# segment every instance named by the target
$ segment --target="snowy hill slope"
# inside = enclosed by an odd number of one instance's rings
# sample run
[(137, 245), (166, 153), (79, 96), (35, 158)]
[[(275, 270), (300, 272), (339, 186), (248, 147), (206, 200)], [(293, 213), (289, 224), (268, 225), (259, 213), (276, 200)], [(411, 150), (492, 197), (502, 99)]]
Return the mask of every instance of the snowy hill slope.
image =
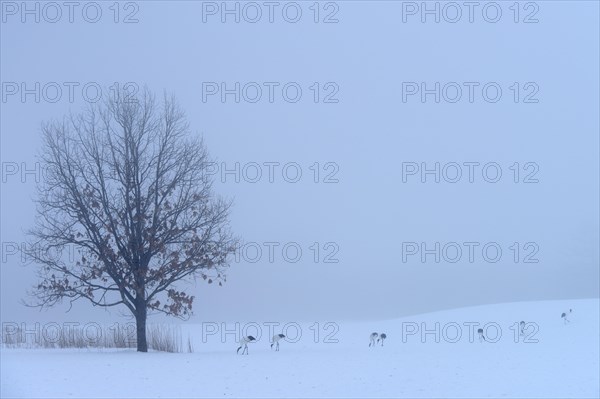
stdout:
[[(249, 334), (261, 335), (259, 341), (249, 345), (249, 356), (236, 355), (235, 334), (222, 335), (221, 324), (185, 325), (184, 339), (188, 333), (194, 338), (194, 353), (137, 353), (131, 350), (2, 349), (1, 396), (7, 397), (599, 397), (599, 335), (599, 299), (584, 300), (513, 303), (464, 308), (384, 321), (324, 324), (289, 325), (286, 331), (291, 342), (282, 341), (279, 353), (269, 347), (269, 326), (262, 323), (242, 325)], [(388, 337), (383, 347), (368, 348), (370, 332), (385, 332)], [(565, 325), (560, 317), (560, 312), (573, 308), (569, 323)], [(514, 325), (521, 320), (529, 323), (523, 337)], [(476, 330), (484, 326), (488, 341), (480, 342)], [(295, 330), (301, 331), (301, 336), (294, 338)]]

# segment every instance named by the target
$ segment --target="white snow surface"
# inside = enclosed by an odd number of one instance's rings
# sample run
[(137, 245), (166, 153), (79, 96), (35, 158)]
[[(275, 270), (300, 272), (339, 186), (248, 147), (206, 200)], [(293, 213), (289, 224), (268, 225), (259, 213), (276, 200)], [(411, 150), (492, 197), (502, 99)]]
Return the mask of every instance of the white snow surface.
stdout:
[[(302, 323), (302, 335), (296, 343), (288, 342), (295, 329), (288, 328), (288, 340), (282, 340), (279, 353), (270, 348), (268, 328), (264, 325), (258, 342), (249, 344), (249, 356), (237, 355), (234, 335), (227, 335), (223, 343), (220, 334), (209, 335), (202, 344), (202, 327), (198, 324), (184, 326), (184, 342), (188, 334), (194, 338), (194, 353), (138, 353), (134, 350), (64, 349), (1, 349), (1, 397), (89, 398), (96, 397), (143, 398), (166, 397), (439, 397), (565, 397), (600, 397), (599, 340), (599, 299), (582, 300), (522, 302), (463, 308), (382, 321), (336, 322), (339, 330), (331, 336), (338, 343), (323, 343), (326, 336), (334, 331), (334, 326), (319, 322), (319, 342), (315, 343), (315, 325)], [(497, 322), (502, 334), (496, 342), (480, 342), (476, 330), (472, 340), (469, 336), (468, 322), (478, 322), (481, 327)], [(538, 325), (539, 330), (534, 334), (534, 324), (528, 326), (529, 339), (539, 342), (515, 342), (515, 333), (510, 327), (522, 320)], [(371, 332), (387, 333), (387, 339), (383, 347), (368, 348)], [(574, 310), (566, 326), (559, 315), (570, 308)], [(485, 329), (490, 341), (496, 333), (491, 324)], [(416, 326), (420, 329), (415, 335), (402, 335)], [(440, 323), (438, 343), (434, 332), (436, 323)], [(422, 336), (422, 323), (432, 333)], [(458, 326), (463, 334), (453, 343)]]

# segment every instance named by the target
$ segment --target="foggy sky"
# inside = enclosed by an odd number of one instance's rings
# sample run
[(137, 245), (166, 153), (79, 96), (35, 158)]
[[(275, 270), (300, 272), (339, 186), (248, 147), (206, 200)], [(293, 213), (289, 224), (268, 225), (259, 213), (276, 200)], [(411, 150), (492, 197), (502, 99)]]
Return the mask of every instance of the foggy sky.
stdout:
[[(6, 252), (7, 245), (25, 242), (25, 232), (33, 223), (35, 174), (8, 173), (13, 164), (33, 170), (40, 143), (40, 123), (81, 111), (86, 104), (81, 88), (90, 82), (106, 88), (117, 82), (174, 94), (187, 114), (193, 134), (202, 135), (219, 168), (214, 188), (219, 195), (234, 199), (231, 227), (249, 245), (247, 255), (232, 263), (224, 288), (199, 282), (189, 289), (197, 296), (194, 320), (278, 319), (293, 320), (389, 318), (453, 307), (513, 301), (599, 297), (599, 114), (598, 2), (538, 2), (537, 23), (515, 23), (508, 3), (501, 3), (503, 15), (498, 23), (485, 22), (478, 7), (470, 24), (466, 15), (457, 23), (420, 22), (421, 14), (403, 16), (403, 2), (338, 2), (337, 23), (321, 23), (335, 8), (322, 9), (316, 24), (310, 2), (298, 2), (303, 13), (299, 23), (286, 22), (276, 7), (272, 24), (264, 14), (258, 23), (220, 21), (220, 14), (203, 16), (203, 2), (138, 2), (137, 23), (120, 22), (135, 8), (121, 10), (117, 24), (109, 3), (102, 3), (102, 19), (96, 23), (86, 22), (76, 8), (72, 24), (66, 14), (56, 23), (25, 21), (3, 12), (1, 36), (2, 111), (0, 128), (3, 171), (1, 189), (1, 229), (3, 248), (1, 271), (2, 320), (118, 320), (127, 309), (106, 311), (82, 303), (66, 314), (67, 304), (42, 313), (19, 304), (35, 281), (35, 267)], [(403, 82), (426, 82), (429, 89), (455, 81), (464, 90), (456, 104), (430, 95), (423, 104), (419, 94), (403, 98)], [(219, 95), (203, 97), (203, 82), (226, 83), (229, 89), (255, 81), (262, 89), (262, 98), (254, 104), (229, 94), (223, 104)], [(420, 254), (403, 257), (403, 242), (434, 247), (456, 242), (464, 251), (455, 264), (429, 254), (422, 263)], [(62, 96), (52, 104), (52, 90), (36, 104), (34, 95), (8, 94), (12, 82), (32, 88), (54, 82), (63, 87)], [(407, 164), (434, 168), (437, 161), (446, 173), (437, 184), (433, 175), (406, 175)], [(495, 81), (504, 92), (495, 104), (482, 99), (481, 87)], [(504, 252), (497, 263), (484, 260), (480, 249), (487, 243), (497, 243)], [(280, 89), (291, 81), (303, 88), (297, 103), (286, 102)], [(488, 162), (499, 166), (503, 174), (497, 183), (486, 182), (480, 171)], [(469, 102), (466, 82), (476, 82), (474, 102)], [(262, 257), (251, 263), (253, 243), (262, 248)], [(471, 264), (465, 242), (478, 243)], [(465, 163), (478, 162), (471, 184)], [(457, 183), (446, 182), (455, 176), (455, 164), (461, 166), (462, 177)], [(221, 175), (223, 168), (233, 170), (239, 162), (239, 183), (233, 173)], [(322, 102), (337, 86), (336, 103)], [(535, 86), (537, 103), (523, 103)], [(273, 82), (275, 97), (271, 104), (266, 82)], [(74, 98), (71, 103), (65, 82), (73, 82)], [(319, 82), (319, 103), (314, 103), (314, 82)], [(517, 104), (511, 86), (517, 81), (520, 90)], [(537, 248), (534, 264), (522, 261)], [(523, 183), (533, 170), (538, 183)], [(514, 263), (514, 242), (519, 244), (518, 263)], [(253, 98), (255, 85), (249, 85), (245, 96)], [(514, 182), (514, 163), (518, 162), (518, 183)], [(293, 258), (297, 246), (303, 251), (298, 261)], [(532, 11), (521, 9), (520, 21)], [(299, 165), (302, 176), (292, 184)], [(275, 249), (272, 263), (269, 257), (269, 246)], [(281, 249), (289, 248), (287, 261)], [(455, 94), (450, 84), (447, 98)]]

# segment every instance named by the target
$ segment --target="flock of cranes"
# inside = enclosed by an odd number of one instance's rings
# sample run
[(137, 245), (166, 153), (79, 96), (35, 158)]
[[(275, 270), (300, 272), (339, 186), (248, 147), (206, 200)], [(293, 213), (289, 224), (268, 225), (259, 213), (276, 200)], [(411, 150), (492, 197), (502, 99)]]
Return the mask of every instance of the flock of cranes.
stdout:
[[(245, 354), (248, 355), (248, 344), (256, 341), (256, 338), (250, 335), (241, 338), (239, 343), (240, 345), (237, 349), (236, 353), (240, 355), (240, 350), (242, 350), (241, 355)], [(381, 333), (373, 332), (370, 336), (370, 340), (369, 347), (374, 346), (380, 342), (382, 347), (387, 336), (385, 333)], [(279, 342), (286, 336), (283, 334), (277, 334), (272, 337), (271, 344), (271, 350), (275, 345), (275, 351), (279, 351), (280, 344)]]
[[(374, 347), (381, 342), (382, 347), (387, 336), (386, 333), (382, 333), (372, 332), (369, 337), (370, 340), (369, 347)], [(250, 335), (249, 336), (245, 336), (240, 339), (240, 345), (237, 349), (237, 353), (238, 355), (241, 348), (242, 350), (242, 354), (248, 354), (248, 343), (256, 342), (256, 338)], [(271, 350), (275, 345), (275, 351), (279, 351), (279, 342), (286, 336), (283, 334), (277, 334), (272, 337), (271, 344)], [(560, 314), (565, 324), (570, 323), (568, 317), (572, 312), (572, 308)], [(478, 329), (479, 341), (486, 341), (484, 330), (482, 328)], [(525, 328), (526, 324), (525, 321), (520, 321), (520, 334), (525, 335)]]

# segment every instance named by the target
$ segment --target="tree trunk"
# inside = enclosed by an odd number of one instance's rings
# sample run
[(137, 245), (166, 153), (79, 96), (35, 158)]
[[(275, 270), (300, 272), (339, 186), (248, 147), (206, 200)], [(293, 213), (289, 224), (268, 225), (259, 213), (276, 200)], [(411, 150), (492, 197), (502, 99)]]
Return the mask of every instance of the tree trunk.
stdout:
[(144, 300), (143, 303), (138, 303), (138, 306), (136, 308), (136, 321), (137, 343), (137, 352), (147, 352), (148, 348), (146, 334), (146, 328), (147, 310), (146, 305)]

